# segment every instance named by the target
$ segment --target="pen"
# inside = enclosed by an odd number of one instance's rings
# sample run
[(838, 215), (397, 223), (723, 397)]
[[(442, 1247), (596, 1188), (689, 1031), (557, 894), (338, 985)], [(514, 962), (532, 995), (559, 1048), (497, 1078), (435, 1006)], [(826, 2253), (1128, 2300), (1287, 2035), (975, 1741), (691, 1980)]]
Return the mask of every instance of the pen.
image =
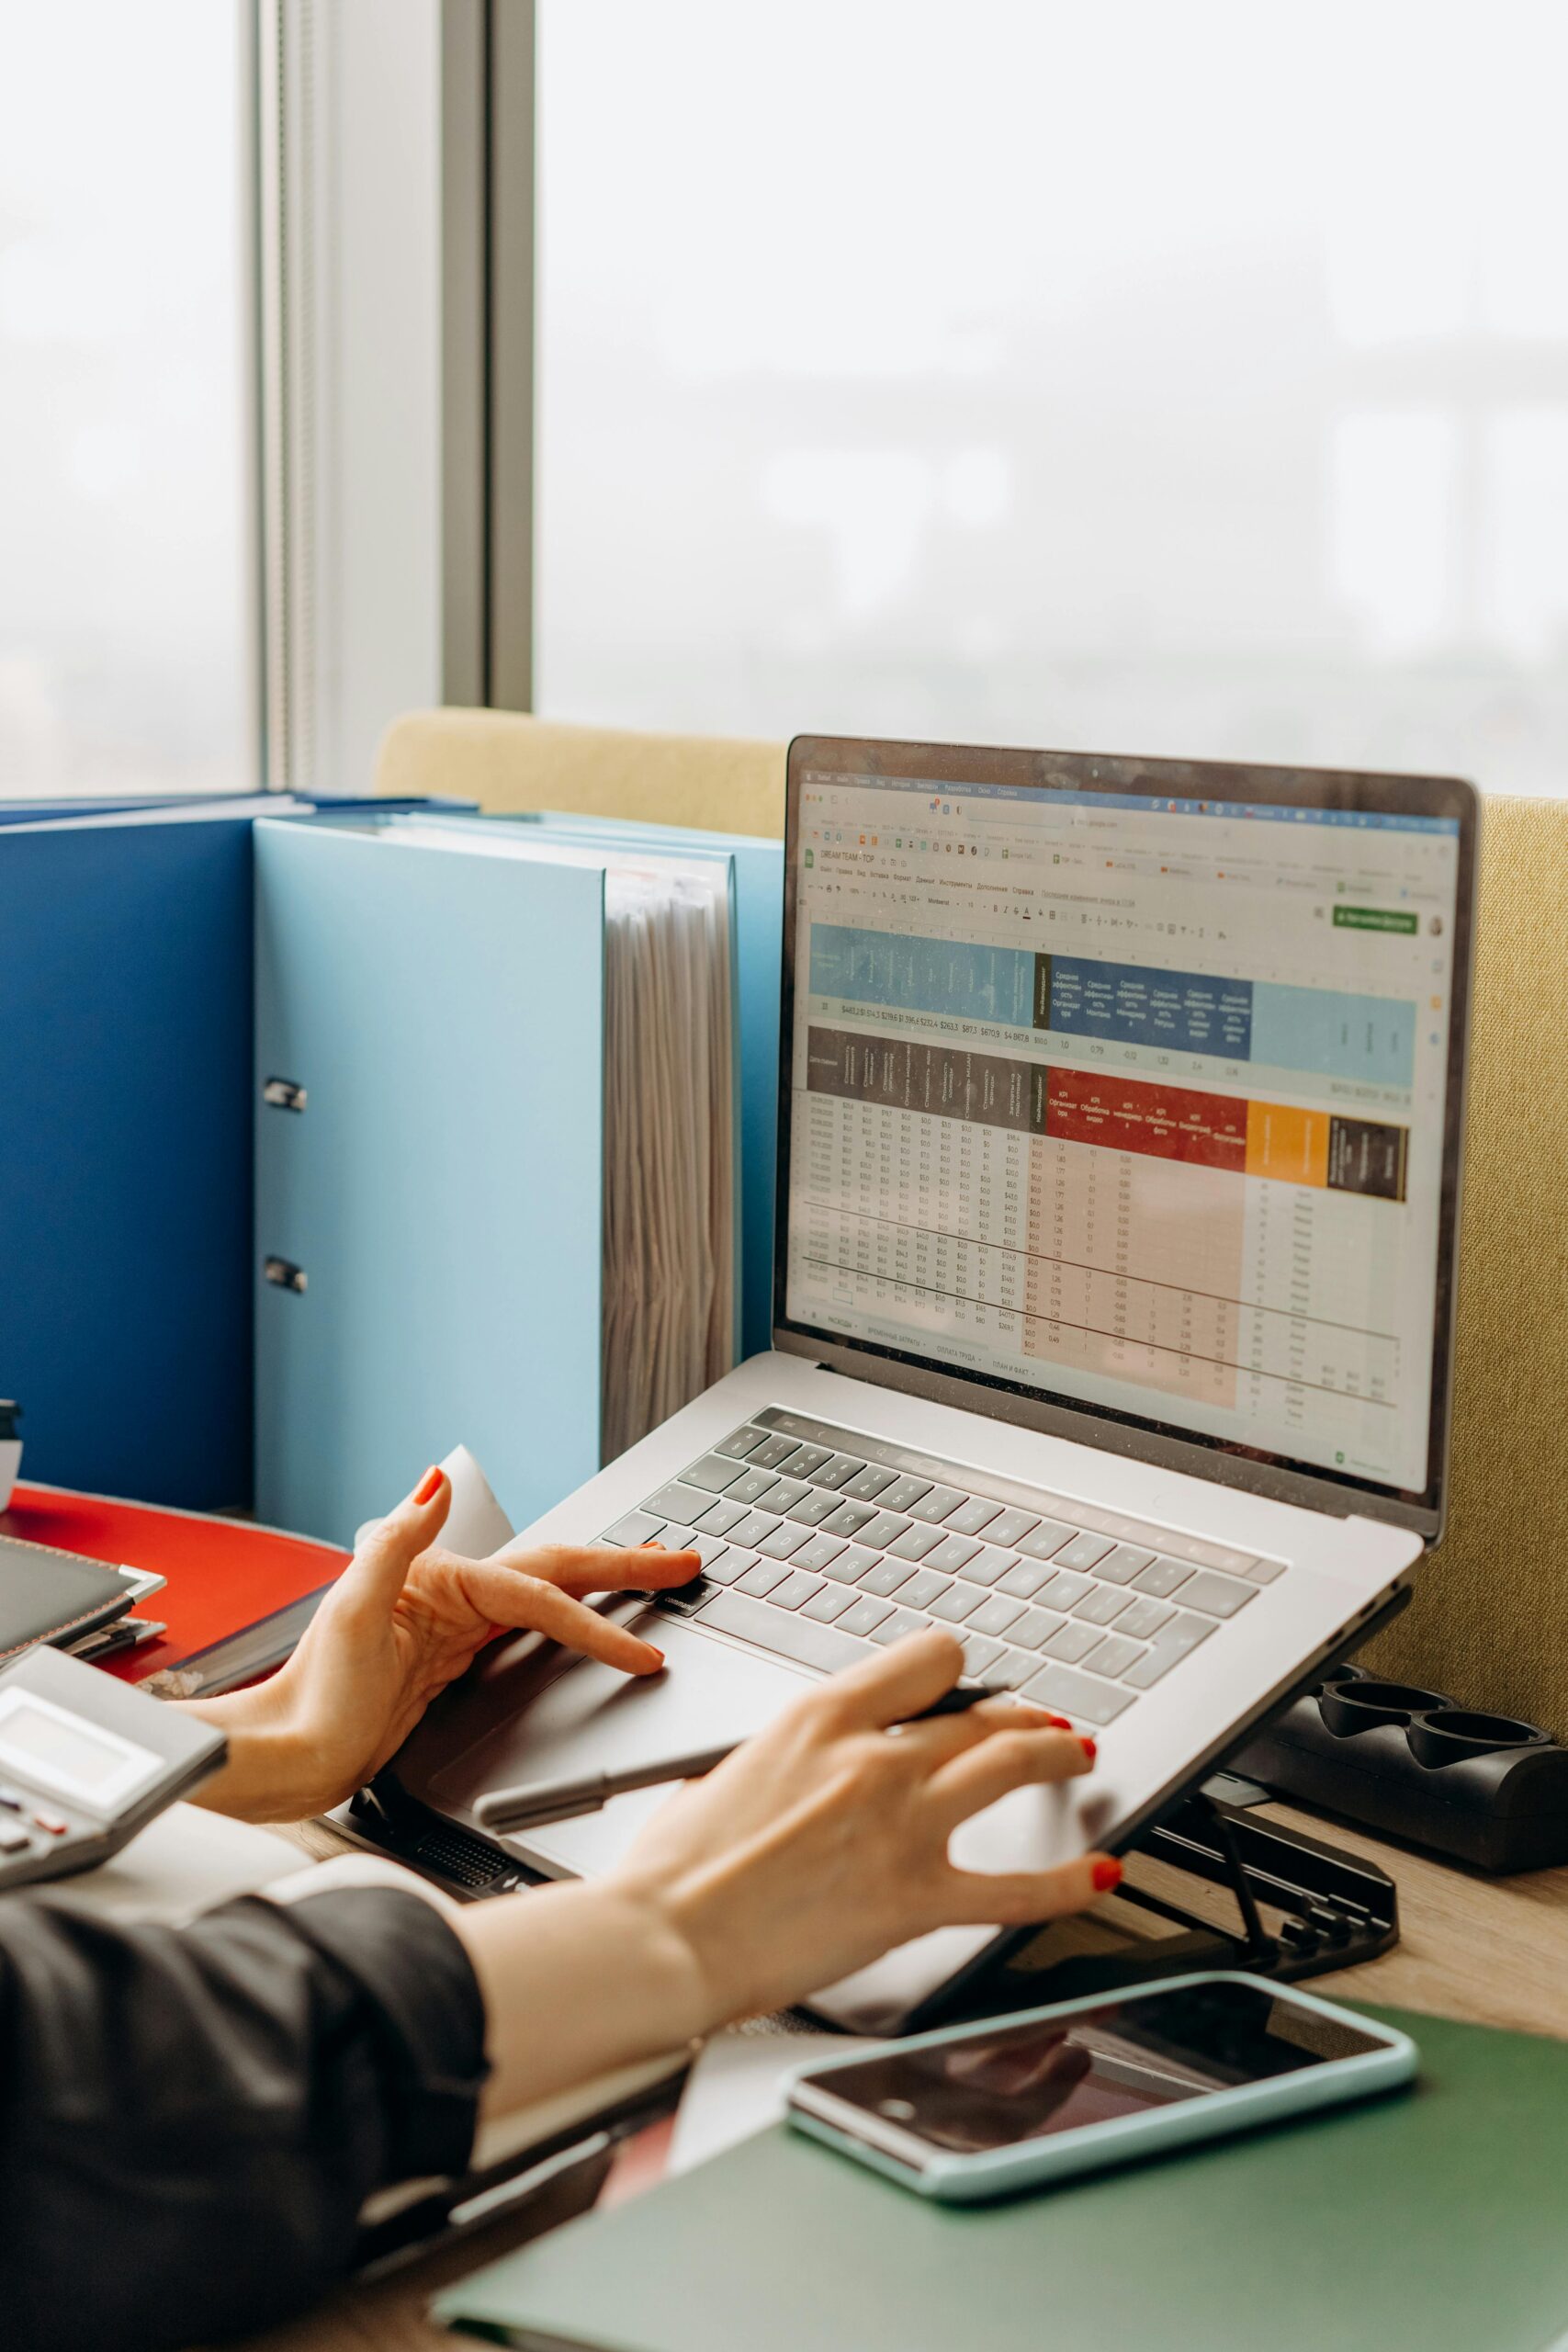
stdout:
[[(474, 1805), (475, 1819), (489, 1832), (508, 1833), (594, 1812), (615, 1796), (652, 1786), (699, 1778), (718, 1767), (740, 1743), (733, 1741), (624, 1770), (533, 1782), (486, 1793)], [(983, 1687), (960, 1683), (908, 1722), (917, 1722), (964, 1712), (993, 1694)]]
[(167, 1632), (167, 1623), (128, 1617), (98, 1631), (71, 1647), (69, 1654), (85, 1662), (96, 1662), (107, 1657), (140, 1646)]

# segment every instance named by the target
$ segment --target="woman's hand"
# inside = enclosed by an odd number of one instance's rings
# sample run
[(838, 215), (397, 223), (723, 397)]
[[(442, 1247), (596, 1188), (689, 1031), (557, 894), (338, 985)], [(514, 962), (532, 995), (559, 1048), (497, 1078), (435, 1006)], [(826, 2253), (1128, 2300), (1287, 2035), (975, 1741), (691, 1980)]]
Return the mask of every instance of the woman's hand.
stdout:
[(948, 1860), (949, 1838), (962, 1822), (1020, 1786), (1060, 1781), (1090, 1770), (1096, 1746), (1048, 1712), (1000, 1698), (964, 1713), (909, 1723), (956, 1682), (963, 1655), (954, 1636), (933, 1629), (910, 1637), (807, 1694), (657, 1816), (612, 1883), (675, 1931), (690, 1953), (703, 1990), (704, 2026), (792, 2003), (926, 1931), (955, 1924), (1025, 1925), (1081, 1908), (1120, 1878), (1120, 1864), (1094, 1854), (1054, 1869), (1003, 1875), (965, 1871)]
[(1023, 1925), (1082, 1909), (1121, 1879), (1120, 1862), (1093, 1852), (1055, 1869), (1001, 1875), (964, 1871), (949, 1861), (948, 1840), (962, 1821), (1018, 1787), (1065, 1781), (1092, 1770), (1095, 1745), (1044, 1711), (1003, 1699), (982, 1702), (965, 1713), (908, 1723), (956, 1681), (964, 1657), (955, 1638), (934, 1629), (915, 1635), (806, 1693), (716, 1770), (664, 1804), (617, 1871), (596, 1883), (545, 1888), (452, 1911), (452, 1926), (469, 1953), (487, 2008), (488, 2109), (495, 2114), (691, 2041), (738, 2017), (796, 2002), (921, 1933), (951, 1924)]
[(433, 1547), (451, 1505), (450, 1484), (433, 1469), (413, 1494), (371, 1531), (321, 1606), (293, 1656), (273, 1679), (251, 1690), (187, 1704), (189, 1711), (219, 1724), (230, 1736), (230, 1762), (197, 1792), (195, 1802), (254, 1820), (294, 1820), (328, 1809), (363, 1785), (396, 1750), (434, 1696), (465, 1670), (479, 1649), (503, 1630), (533, 1629), (635, 1676), (659, 1671), (663, 1653), (583, 1605), (581, 1595), (603, 1590), (659, 1589), (685, 1582), (701, 1565), (695, 1553), (511, 1544), (479, 1563)]

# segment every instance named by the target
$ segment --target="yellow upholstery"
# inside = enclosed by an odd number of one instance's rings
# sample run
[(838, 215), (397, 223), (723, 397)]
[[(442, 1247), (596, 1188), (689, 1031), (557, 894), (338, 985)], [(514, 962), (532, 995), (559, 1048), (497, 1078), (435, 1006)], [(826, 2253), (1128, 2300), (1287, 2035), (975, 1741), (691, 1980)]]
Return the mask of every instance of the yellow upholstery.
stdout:
[(448, 709), (411, 713), (393, 722), (379, 749), (375, 789), (382, 797), (441, 794), (476, 800), (492, 813), (547, 808), (780, 838), (784, 831), (785, 750), (784, 744), (594, 728), (482, 709)]
[[(1568, 1738), (1568, 1566), (1560, 1560), (1556, 1525), (1565, 1453), (1561, 1433), (1568, 1369), (1568, 1269), (1559, 1155), (1564, 1114), (1556, 1091), (1568, 1076), (1563, 1039), (1564, 914), (1568, 908), (1568, 803), (1496, 797), (1486, 803), (1459, 1308), (1450, 1533), (1441, 1549), (1421, 1566), (1412, 1606), (1362, 1657), (1382, 1674), (1445, 1687), (1472, 1707), (1528, 1716)], [(396, 722), (383, 744), (376, 786), (382, 795), (457, 794), (497, 811), (547, 807), (775, 835), (783, 831), (784, 747), (558, 725), (506, 714), (463, 710), (413, 714)]]

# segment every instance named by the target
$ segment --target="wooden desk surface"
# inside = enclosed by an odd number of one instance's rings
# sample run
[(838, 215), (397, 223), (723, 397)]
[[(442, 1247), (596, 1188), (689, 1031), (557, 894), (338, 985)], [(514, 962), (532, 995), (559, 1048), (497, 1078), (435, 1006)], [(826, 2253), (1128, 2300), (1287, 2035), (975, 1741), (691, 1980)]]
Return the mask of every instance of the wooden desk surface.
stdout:
[[(1270, 1806), (1268, 1814), (1382, 1864), (1398, 1883), (1402, 1941), (1382, 1959), (1313, 1980), (1325, 1996), (1373, 2002), (1568, 2039), (1568, 1866), (1512, 1880), (1492, 1880), (1449, 1867), (1287, 1807)], [(443, 2352), (457, 2340), (426, 2322), (423, 2307), (436, 2290), (538, 2231), (537, 2211), (530, 2227), (514, 2222), (421, 2261), (379, 2286), (346, 2290), (303, 2321), (253, 2342), (257, 2352)], [(315, 1855), (341, 1849), (341, 1841), (322, 1825), (307, 1825), (299, 1838)]]

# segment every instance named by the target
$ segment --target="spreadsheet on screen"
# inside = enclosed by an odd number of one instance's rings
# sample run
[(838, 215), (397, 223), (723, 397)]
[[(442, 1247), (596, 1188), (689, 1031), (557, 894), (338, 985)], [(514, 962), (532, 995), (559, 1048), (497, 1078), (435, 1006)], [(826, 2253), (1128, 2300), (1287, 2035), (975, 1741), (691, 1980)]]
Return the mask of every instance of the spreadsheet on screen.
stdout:
[(786, 1306), (789, 1321), (1402, 1489), (1426, 1485), (1460, 827), (1445, 818), (811, 774), (802, 783), (795, 853), (796, 932)]

